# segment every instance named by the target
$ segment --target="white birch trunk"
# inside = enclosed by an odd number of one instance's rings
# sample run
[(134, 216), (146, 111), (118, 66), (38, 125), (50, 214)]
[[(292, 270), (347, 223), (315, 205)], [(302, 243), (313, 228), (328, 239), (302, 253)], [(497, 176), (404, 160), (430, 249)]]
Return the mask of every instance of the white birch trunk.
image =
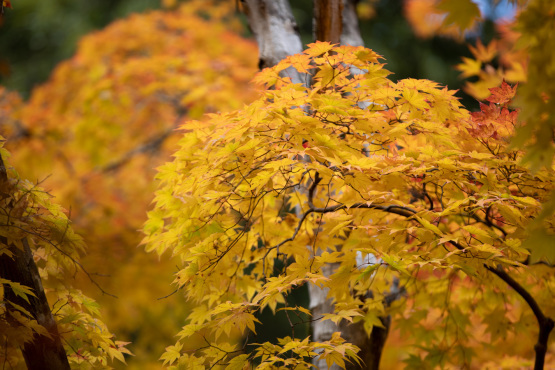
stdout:
[[(261, 69), (274, 66), (287, 56), (303, 52), (303, 47), (296, 22), (294, 18), (288, 0), (242, 0), (244, 11), (247, 17), (250, 28), (254, 35), (259, 47), (259, 68)], [(301, 76), (296, 70), (290, 68), (282, 72), (282, 74), (291, 78), (293, 83), (305, 83), (306, 79)]]

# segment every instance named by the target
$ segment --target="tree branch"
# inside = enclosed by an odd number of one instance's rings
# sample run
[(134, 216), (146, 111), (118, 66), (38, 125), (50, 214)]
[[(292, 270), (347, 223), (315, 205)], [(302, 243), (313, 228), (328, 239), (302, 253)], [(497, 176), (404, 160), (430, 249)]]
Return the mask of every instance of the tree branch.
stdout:
[[(489, 271), (496, 275), (519, 294), (532, 310), (538, 322), (539, 327), (538, 340), (534, 347), (536, 354), (534, 370), (539, 370), (544, 368), (545, 357), (547, 350), (549, 336), (555, 325), (554, 321), (550, 317), (546, 317), (536, 300), (532, 296), (524, 287), (509, 275), (501, 265), (494, 267), (484, 264), (484, 267)], [(464, 250), (465, 248), (457, 242), (453, 241), (449, 241), (449, 243), (459, 250)]]
[(356, 10), (356, 7), (359, 0), (343, 0), (342, 32), (340, 41), (342, 45), (363, 46), (364, 42), (360, 33), (358, 17)]
[(152, 140), (145, 143), (129, 151), (117, 160), (110, 163), (104, 167), (100, 169), (100, 173), (105, 173), (113, 171), (124, 165), (132, 159), (135, 155), (148, 152), (157, 150), (170, 135), (175, 132), (175, 127), (167, 130), (162, 133), (157, 137)]
[(550, 317), (546, 317), (539, 306), (537, 302), (528, 291), (508, 274), (500, 264), (495, 268), (485, 265), (486, 268), (500, 278), (510, 286), (522, 297), (532, 310), (538, 322), (539, 327), (538, 340), (534, 347), (536, 354), (534, 369), (539, 370), (544, 368), (545, 357), (547, 350), (549, 336), (555, 325), (554, 321)]
[[(546, 317), (536, 300), (532, 296), (524, 287), (509, 275), (501, 265), (494, 267), (484, 264), (486, 269), (497, 276), (518, 293), (529, 306), (533, 312), (538, 322), (539, 328), (538, 340), (534, 348), (536, 353), (535, 365), (534, 370), (543, 369), (549, 336), (555, 325), (553, 319)], [(341, 204), (325, 207), (317, 207), (313, 204), (313, 200), (317, 185), (322, 181), (317, 171), (315, 177), (308, 193), (308, 201), (309, 209), (305, 211), (298, 224), (293, 235), (287, 239), (278, 244), (275, 248), (294, 240), (307, 216), (311, 213), (329, 213), (344, 209), (374, 209), (389, 213), (396, 214), (408, 218), (417, 213), (417, 211), (408, 207), (393, 205), (386, 206), (363, 203), (355, 203), (351, 207)], [(466, 250), (463, 246), (452, 239), (449, 243), (459, 250)], [(482, 221), (487, 225), (487, 222)]]

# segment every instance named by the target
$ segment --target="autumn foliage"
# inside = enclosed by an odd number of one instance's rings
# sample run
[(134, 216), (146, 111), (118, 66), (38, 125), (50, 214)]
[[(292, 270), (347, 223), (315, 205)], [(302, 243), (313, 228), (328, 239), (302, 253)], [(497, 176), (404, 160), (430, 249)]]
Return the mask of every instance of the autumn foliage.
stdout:
[[(523, 83), (513, 105), (523, 107), (521, 121), (528, 123), (520, 126), (513, 140), (513, 145), (527, 148), (527, 154), (523, 160), (534, 170), (544, 166), (550, 168), (553, 164), (555, 146), (553, 142), (553, 132), (555, 128), (555, 112), (552, 100), (555, 93), (553, 85), (549, 81), (553, 79), (554, 54), (550, 52), (555, 46), (555, 39), (552, 27), (555, 17), (555, 2), (542, 0), (509, 0), (508, 2), (516, 7), (516, 17), (512, 20), (502, 19), (495, 21), (495, 33), (493, 39), (484, 44), (479, 38), (474, 45), (469, 45), (473, 58), (464, 58), (456, 68), (462, 72), (461, 77), (467, 79), (463, 90), (481, 101), (490, 95), (490, 89), (498, 86), (504, 81), (511, 83)], [(459, 26), (460, 31), (468, 30), (484, 17), (472, 0), (406, 0), (405, 5), (405, 13), (416, 33), (424, 37), (436, 35), (446, 35), (456, 37), (457, 33), (453, 33), (453, 27)], [(490, 4), (494, 6), (499, 3), (495, 1)]]
[[(59, 65), (48, 83), (34, 90), (32, 96), (19, 114), (20, 124), (26, 130), (9, 144), (22, 147), (15, 155), (15, 160), (26, 164), (25, 170), (30, 177), (41, 179), (51, 175), (43, 184), (71, 206), (76, 223), (92, 227), (87, 234), (111, 238), (117, 235), (124, 239), (128, 234), (121, 234), (120, 230), (130, 230), (136, 241), (135, 229), (140, 226), (143, 212), (150, 200), (151, 171), (169, 157), (173, 131), (183, 119), (199, 118), (205, 113), (240, 107), (249, 97), (250, 90), (246, 86), (254, 71), (255, 63), (248, 55), (256, 52), (254, 45), (225, 30), (222, 24), (206, 21), (190, 13), (185, 6), (181, 11), (136, 15), (113, 24), (104, 30), (84, 38), (75, 57)], [(113, 235), (105, 235), (110, 229)]]
[[(431, 81), (410, 79), (391, 82), (379, 55), (369, 49), (314, 43), (301, 55), (295, 55), (258, 74), (255, 81), (267, 87), (261, 97), (243, 110), (213, 116), (207, 122), (192, 121), (180, 127), (185, 132), (174, 160), (162, 167), (158, 176), (162, 185), (156, 195), (156, 206), (145, 226), (147, 249), (162, 254), (169, 249), (182, 266), (174, 282), (195, 305), (176, 343), (162, 356), (166, 364), (228, 365), (237, 369), (250, 362), (269, 366), (310, 366), (309, 358), (319, 353), (330, 363), (357, 362), (356, 349), (337, 336), (323, 344), (293, 335), (273, 343), (256, 343), (257, 312), (265, 307), (278, 308), (295, 287), (312, 283), (329, 289), (329, 296), (335, 303), (335, 311), (314, 320), (363, 321), (367, 331), (381, 324), (378, 318), (388, 313), (411, 345), (406, 363), (412, 368), (467, 364), (511, 356), (524, 367), (534, 346), (522, 347), (518, 338), (534, 321), (534, 314), (500, 276), (510, 273), (523, 288), (531, 292), (548, 317), (555, 309), (550, 288), (555, 281), (552, 270), (530, 264), (554, 261), (542, 251), (535, 255), (521, 245), (528, 228), (555, 185), (553, 169), (544, 169), (534, 174), (518, 163), (523, 153), (507, 146), (519, 113), (508, 107), (515, 90), (506, 84), (495, 91), (480, 113), (471, 114), (462, 107), (453, 92)], [(313, 77), (311, 88), (293, 83), (279, 73), (290, 67)], [(398, 278), (407, 296), (389, 307), (385, 303)], [(337, 271), (327, 279), (320, 269), (328, 263), (339, 263)], [(187, 343), (199, 337), (206, 342), (192, 352)], [(306, 313), (302, 307), (281, 307), (291, 313)], [(245, 335), (247, 343), (228, 340)], [(552, 232), (553, 216), (545, 219)], [(352, 67), (364, 73), (351, 75)], [(497, 348), (511, 348), (504, 354)]]
[[(51, 196), (43, 189), (29, 181), (21, 178), (15, 170), (4, 162), (10, 154), (2, 147), (0, 151), (2, 159), (2, 175), (0, 193), (0, 257), (3, 277), (0, 277), (2, 302), (0, 306), (0, 340), (3, 344), (0, 353), (0, 362), (12, 368), (23, 368), (25, 364), (21, 357), (21, 350), (25, 344), (42, 336), (50, 338), (54, 335), (60, 335), (70, 364), (74, 368), (107, 367), (114, 358), (125, 362), (123, 353), (131, 354), (125, 347), (125, 342), (116, 341), (101, 319), (99, 305), (70, 284), (64, 277), (75, 273), (81, 269), (79, 258), (85, 247), (82, 238), (75, 233), (63, 208), (51, 201)], [(29, 311), (15, 300), (20, 299), (28, 303), (37, 297), (38, 293), (17, 282), (6, 279), (4, 258), (14, 258), (15, 249), (31, 249), (42, 281), (46, 286), (45, 293), (51, 303), (58, 331), (52, 332), (36, 320)]]
[(146, 212), (153, 197), (155, 168), (171, 158), (178, 136), (174, 130), (187, 119), (202, 119), (203, 114), (235, 109), (254, 98), (254, 90), (247, 85), (256, 70), (256, 46), (230, 30), (238, 26), (214, 14), (210, 20), (199, 17), (195, 8), (189, 4), (172, 11), (159, 11), (128, 17), (82, 39), (75, 56), (59, 65), (48, 82), (34, 89), (28, 102), (23, 102), (14, 94), (3, 90), (0, 94), (0, 112), (2, 133), (10, 139), (6, 145), (14, 152), (13, 161), (25, 177), (38, 180), (70, 213), (74, 228), (83, 236), (88, 246), (88, 254), (83, 263), (106, 293), (117, 295), (119, 299), (108, 296), (81, 277), (76, 283), (94, 294), (107, 314), (110, 327), (135, 342), (134, 351), (141, 361), (157, 360), (187, 307), (178, 300), (168, 299), (158, 305), (156, 299), (171, 293), (171, 276), (163, 277), (174, 268), (165, 258), (161, 261), (137, 248), (141, 238), (139, 230), (146, 219)]
[[(342, 367), (362, 364), (359, 349), (336, 332), (329, 340), (317, 341), (296, 331), (297, 325), (319, 320), (361, 324), (367, 335), (391, 318), (390, 338), (384, 351), (385, 367), (402, 364), (410, 369), (465, 367), (520, 368), (555, 363), (553, 340), (549, 340), (554, 324), (555, 202), (553, 73), (555, 41), (551, 27), (555, 11), (550, 1), (531, 0), (513, 25), (497, 24), (498, 36), (489, 43), (477, 42), (457, 67), (468, 80), (464, 90), (481, 101), (478, 112), (467, 112), (451, 89), (425, 79), (391, 80), (383, 58), (371, 49), (318, 42), (255, 75), (257, 48), (228, 29), (241, 30), (236, 20), (228, 18), (232, 3), (225, 3), (194, 1), (181, 5), (171, 0), (163, 1), (172, 10), (130, 16), (82, 39), (75, 56), (59, 65), (48, 82), (34, 89), (28, 102), (0, 88), (0, 128), (13, 155), (10, 160), (23, 176), (7, 165), (9, 181), (0, 182), (0, 257), (10, 257), (14, 247), (30, 246), (73, 368), (106, 368), (130, 353), (122, 339), (132, 339), (136, 363), (146, 366), (158, 358), (169, 368), (310, 368), (315, 356)], [(19, 348), (46, 330), (10, 297), (27, 301), (35, 295), (30, 289), (0, 276), (0, 361), (12, 367), (23, 366)], [(406, 0), (407, 17), (419, 36), (443, 35), (459, 39), (481, 19), (479, 9), (472, 0)], [(305, 284), (327, 290), (334, 311), (315, 317), (307, 307), (289, 304), (292, 293)], [(264, 309), (286, 316), (291, 335), (271, 341), (259, 341), (260, 314)], [(306, 83), (294, 84), (289, 76), (294, 68)], [(101, 305), (81, 292), (86, 287)], [(336, 265), (331, 276), (323, 270)], [(88, 256), (78, 260), (88, 245)], [(3, 161), (10, 156), (1, 148)], [(91, 291), (91, 280), (100, 288)]]

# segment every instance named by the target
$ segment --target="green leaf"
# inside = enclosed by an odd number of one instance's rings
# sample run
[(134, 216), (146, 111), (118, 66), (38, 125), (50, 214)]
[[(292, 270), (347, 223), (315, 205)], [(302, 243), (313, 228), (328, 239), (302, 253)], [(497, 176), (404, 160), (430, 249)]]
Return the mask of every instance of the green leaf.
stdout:
[(363, 272), (359, 274), (358, 278), (357, 276), (357, 281), (365, 279), (372, 275), (381, 265), (378, 263), (376, 263), (365, 268)]

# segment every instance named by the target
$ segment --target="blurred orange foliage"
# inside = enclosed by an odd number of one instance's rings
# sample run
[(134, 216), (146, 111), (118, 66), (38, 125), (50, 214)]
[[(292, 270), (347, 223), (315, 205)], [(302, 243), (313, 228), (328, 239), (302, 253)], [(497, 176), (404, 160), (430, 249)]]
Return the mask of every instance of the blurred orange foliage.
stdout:
[(141, 238), (139, 232), (154, 194), (155, 168), (170, 159), (180, 135), (175, 130), (188, 119), (199, 119), (205, 114), (238, 108), (255, 97), (255, 91), (247, 84), (257, 70), (256, 45), (229, 31), (230, 27), (238, 30), (237, 21), (228, 21), (229, 7), (214, 7), (214, 13), (207, 12), (197, 15), (202, 9), (200, 2), (185, 3), (172, 11), (158, 11), (130, 16), (83, 38), (75, 56), (57, 66), (49, 81), (33, 90), (29, 101), (24, 103), (16, 94), (0, 90), (0, 119), (2, 131), (9, 138), (7, 146), (13, 153), (13, 163), (25, 177), (39, 181), (70, 213), (76, 229), (84, 238), (90, 250), (82, 262), (90, 272), (99, 274), (97, 279), (104, 289), (119, 296), (119, 301), (103, 296), (98, 290), (88, 289), (108, 312), (107, 323), (121, 337), (135, 342), (131, 349), (139, 357), (137, 363), (158, 358), (177, 327), (182, 325), (180, 314), (186, 307), (173, 297), (157, 305), (156, 299), (171, 292), (169, 271), (176, 268), (137, 248)]

